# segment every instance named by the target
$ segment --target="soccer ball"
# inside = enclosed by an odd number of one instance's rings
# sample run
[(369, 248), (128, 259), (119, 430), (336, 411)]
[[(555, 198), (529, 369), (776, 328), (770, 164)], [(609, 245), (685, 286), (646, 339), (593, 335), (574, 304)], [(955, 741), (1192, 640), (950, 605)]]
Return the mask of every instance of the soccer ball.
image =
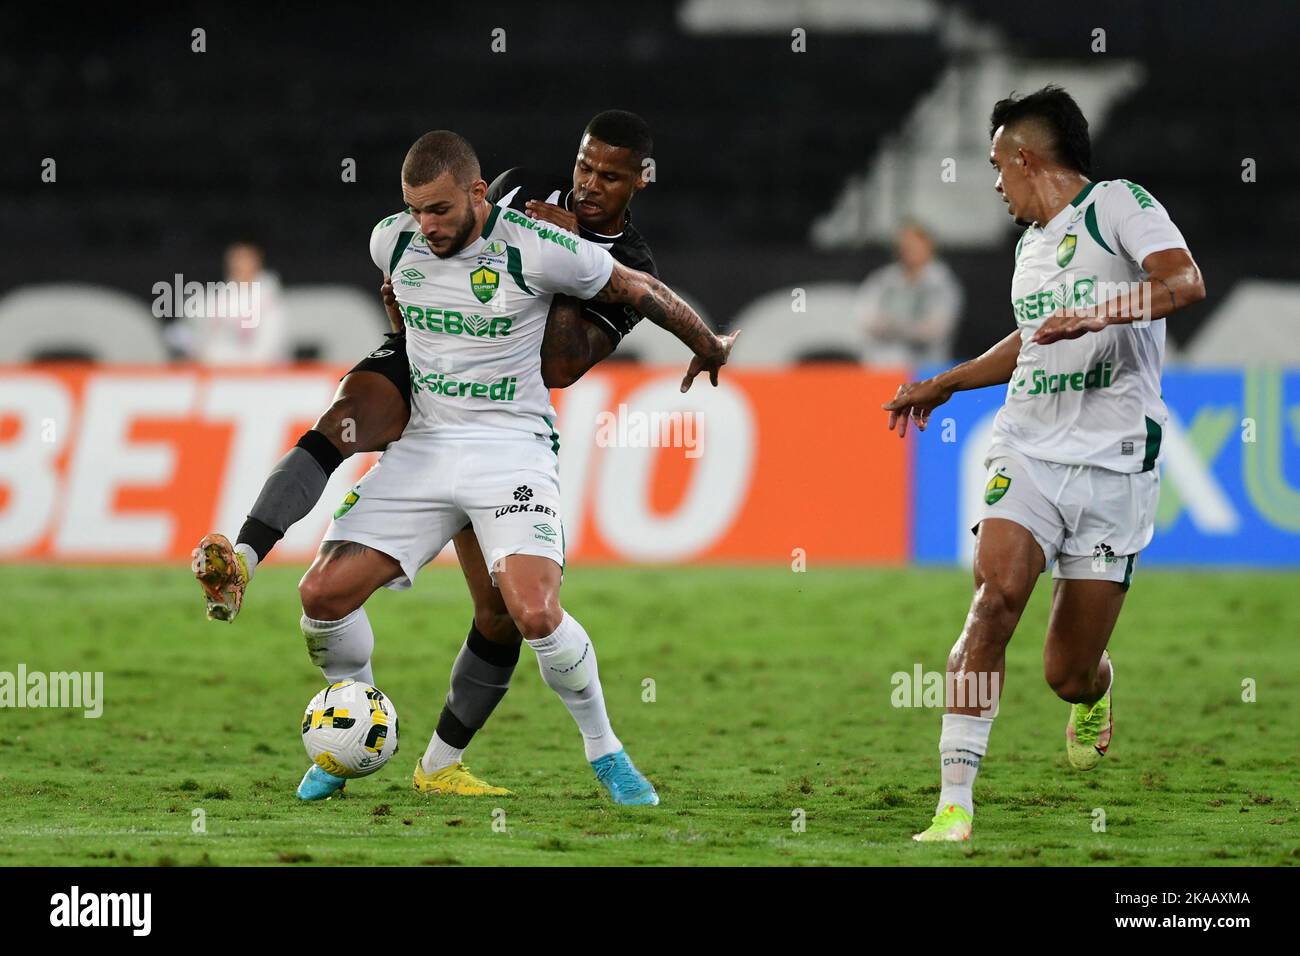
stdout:
[(307, 706), (301, 726), (303, 741), (310, 759), (325, 771), (339, 777), (352, 778), (367, 776), (382, 767), (398, 750), (398, 717), (392, 702), (378, 689), (350, 678), (330, 685), (317, 694)]

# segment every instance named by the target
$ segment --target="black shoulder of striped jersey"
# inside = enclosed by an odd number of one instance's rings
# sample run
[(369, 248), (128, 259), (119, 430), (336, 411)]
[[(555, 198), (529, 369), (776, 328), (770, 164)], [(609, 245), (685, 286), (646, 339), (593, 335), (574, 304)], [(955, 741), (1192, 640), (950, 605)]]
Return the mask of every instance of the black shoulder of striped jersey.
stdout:
[(608, 246), (608, 250), (615, 259), (627, 267), (646, 272), (658, 278), (658, 269), (649, 246), (645, 239), (629, 221), (621, 235)]
[[(508, 207), (522, 212), (526, 202), (533, 199), (544, 201), (558, 191), (558, 202), (562, 204), (572, 186), (562, 178), (545, 174), (523, 167), (513, 167), (500, 174), (489, 187), (487, 198), (494, 206), (510, 195)], [(580, 227), (579, 233), (583, 238), (607, 249), (616, 261), (627, 267), (658, 276), (658, 269), (648, 244), (631, 222), (626, 220), (623, 232), (612, 241)], [(620, 303), (590, 301), (583, 303), (583, 317), (599, 326), (610, 338), (615, 349), (641, 318), (634, 310)]]
[[(609, 337), (615, 350), (625, 336), (629, 334), (642, 317), (630, 306), (621, 303), (593, 301), (583, 302), (583, 317), (600, 327)], [(637, 230), (629, 223), (625, 224), (624, 232), (607, 247), (614, 259), (626, 267), (649, 273), (657, 278), (658, 271), (649, 246)]]
[(558, 192), (561, 201), (572, 186), (562, 178), (542, 173), (523, 167), (513, 167), (502, 173), (490, 184), (487, 195), (488, 202), (495, 205), (500, 203), (503, 198), (513, 193), (508, 207), (523, 212), (526, 201), (533, 200), (544, 201), (553, 193)]

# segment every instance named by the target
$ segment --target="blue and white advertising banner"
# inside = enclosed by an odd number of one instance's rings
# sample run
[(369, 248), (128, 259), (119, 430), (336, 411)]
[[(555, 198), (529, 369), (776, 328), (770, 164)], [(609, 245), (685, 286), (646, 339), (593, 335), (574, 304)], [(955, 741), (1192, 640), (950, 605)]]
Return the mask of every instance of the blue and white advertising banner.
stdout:
[[(1268, 369), (1173, 369), (1163, 375), (1163, 393), (1170, 415), (1160, 454), (1161, 488), (1154, 539), (1142, 555), (1142, 564), (1269, 566), (1300, 566), (1300, 371)], [(920, 562), (971, 563), (974, 540), (970, 530), (987, 481), (984, 466), (994, 417), (1004, 399), (1004, 386), (960, 393), (934, 413), (927, 431), (907, 436), (913, 447), (913, 558)], [(939, 369), (919, 369), (921, 378)]]

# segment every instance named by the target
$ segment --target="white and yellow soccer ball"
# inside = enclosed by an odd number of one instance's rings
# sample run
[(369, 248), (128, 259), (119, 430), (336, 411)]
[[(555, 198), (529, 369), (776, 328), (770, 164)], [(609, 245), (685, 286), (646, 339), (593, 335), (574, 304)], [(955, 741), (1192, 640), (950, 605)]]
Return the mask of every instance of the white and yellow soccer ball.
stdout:
[(380, 769), (398, 750), (398, 715), (392, 702), (378, 688), (350, 679), (330, 684), (315, 696), (306, 708), (301, 727), (303, 741), (310, 759), (324, 770), (338, 777), (355, 778), (366, 776)]

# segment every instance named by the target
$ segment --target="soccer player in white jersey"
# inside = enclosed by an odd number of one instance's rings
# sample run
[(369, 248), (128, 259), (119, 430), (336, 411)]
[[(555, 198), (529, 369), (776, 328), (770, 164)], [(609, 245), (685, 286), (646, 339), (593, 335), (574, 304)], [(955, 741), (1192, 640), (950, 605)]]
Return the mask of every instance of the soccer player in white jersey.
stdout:
[(1158, 494), (1157, 464), (1166, 413), (1160, 386), (1166, 316), (1205, 297), (1202, 277), (1179, 230), (1146, 190), (1126, 180), (1091, 181), (1091, 152), (1087, 121), (1071, 96), (1050, 85), (1030, 95), (998, 101), (992, 112), (990, 162), (998, 173), (995, 187), (1017, 224), (1026, 227), (1016, 251), (1010, 298), (1017, 329), (981, 356), (924, 381), (903, 384), (886, 408), (889, 427), (904, 436), (910, 419), (923, 431), (932, 412), (956, 391), (1009, 383), (987, 458), (988, 480), (976, 533), (973, 597), (967, 619), (948, 660), (949, 694), (940, 737), (941, 794), (932, 825), (913, 839), (923, 842), (969, 840), (973, 816), (973, 784), (986, 750), (1005, 671), (1005, 650), (1040, 573), (1052, 566), (1054, 586), (1044, 654), (1045, 678), (1056, 694), (1071, 705), (1066, 731), (1067, 760), (1080, 771), (1095, 768), (1111, 742), (1113, 668), (1106, 650), (1139, 553), (1151, 539)]
[[(434, 131), (415, 141), (402, 166), (402, 190), (408, 210), (383, 220), (371, 236), (371, 255), (382, 272), (391, 269), (394, 290), (406, 320), (412, 395), (410, 419), (404, 431), (341, 506), (299, 588), (304, 611), (301, 623), (317, 663), (332, 681), (351, 677), (372, 684), (370, 657), (374, 638), (362, 604), (380, 586), (403, 588), (468, 523), (472, 524), (490, 575), (520, 633), (537, 655), (544, 680), (563, 700), (581, 730), (588, 761), (616, 804), (657, 805), (658, 794), (624, 751), (606, 713), (594, 649), (585, 629), (559, 605), (564, 546), (553, 415), (541, 372), (540, 347), (553, 294), (624, 303), (651, 320), (684, 329), (684, 340), (695, 353), (682, 388), (702, 370), (715, 383), (735, 336), (716, 336), (683, 301), (654, 277), (619, 264), (602, 248), (562, 229), (488, 202), (476, 155), (468, 142), (450, 131)], [(327, 797), (344, 782), (313, 764), (298, 789), (303, 800)], [(417, 762), (413, 782), (420, 791), (425, 768)], [(415, 235), (421, 237), (421, 249), (408, 249)]]

